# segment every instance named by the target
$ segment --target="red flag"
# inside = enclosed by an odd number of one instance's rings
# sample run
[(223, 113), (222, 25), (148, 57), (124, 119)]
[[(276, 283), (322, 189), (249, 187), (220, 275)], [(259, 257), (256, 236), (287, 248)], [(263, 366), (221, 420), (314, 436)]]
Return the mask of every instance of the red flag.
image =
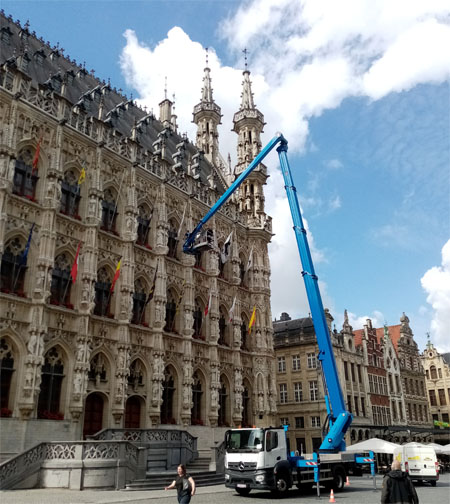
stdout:
[(77, 249), (76, 255), (74, 261), (71, 271), (70, 275), (71, 275), (73, 283), (75, 283), (77, 275), (78, 267), (79, 255), (81, 244), (81, 242), (79, 242)]
[(32, 163), (32, 174), (34, 174), (37, 170), (39, 159), (40, 150), (42, 139), (42, 135), (39, 140), (37, 145), (36, 150)]
[(120, 275), (121, 261), (121, 259), (120, 259), (117, 265), (113, 280), (111, 285), (110, 292), (112, 293), (114, 289), (115, 284)]
[(210, 291), (208, 303), (205, 308), (204, 313), (205, 318), (208, 314), (211, 307), (212, 298), (212, 294), (211, 291)]

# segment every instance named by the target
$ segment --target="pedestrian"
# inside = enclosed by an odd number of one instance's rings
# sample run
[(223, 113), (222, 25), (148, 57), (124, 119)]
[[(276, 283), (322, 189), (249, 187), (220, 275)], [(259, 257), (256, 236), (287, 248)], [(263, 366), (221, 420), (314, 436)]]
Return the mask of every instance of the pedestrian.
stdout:
[(191, 497), (195, 495), (196, 488), (194, 479), (190, 475), (186, 473), (186, 465), (180, 464), (177, 468), (177, 472), (178, 476), (176, 478), (169, 486), (165, 487), (165, 491), (176, 487), (177, 491), (178, 503), (181, 504), (189, 504), (191, 500)]
[(413, 484), (409, 476), (406, 472), (401, 471), (401, 464), (399, 460), (394, 460), (391, 466), (391, 471), (386, 474), (383, 480), (381, 499), (381, 504), (419, 504), (419, 500)]

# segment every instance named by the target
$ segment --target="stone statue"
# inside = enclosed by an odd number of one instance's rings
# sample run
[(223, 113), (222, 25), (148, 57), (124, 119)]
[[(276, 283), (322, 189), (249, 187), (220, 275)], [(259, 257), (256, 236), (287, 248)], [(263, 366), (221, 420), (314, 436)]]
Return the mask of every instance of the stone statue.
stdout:
[(28, 367), (25, 373), (25, 387), (31, 388), (33, 384), (33, 369), (30, 367)]
[(235, 408), (237, 411), (241, 411), (242, 409), (242, 393), (239, 391), (235, 391)]
[(88, 212), (89, 216), (92, 217), (97, 217), (97, 205), (96, 196), (93, 194), (91, 194), (89, 199)]
[(84, 362), (85, 354), (85, 346), (84, 342), (80, 340), (78, 345), (77, 350), (76, 360), (79, 362)]
[(216, 388), (212, 388), (211, 393), (211, 405), (212, 407), (216, 407), (218, 404), (218, 392)]
[(258, 397), (258, 408), (260, 412), (264, 410), (264, 396), (261, 392)]
[(35, 355), (37, 349), (38, 341), (36, 334), (33, 332), (30, 336), (27, 347), (29, 353), (33, 355)]
[(78, 372), (77, 372), (74, 377), (74, 392), (77, 394), (81, 394), (82, 390), (83, 379), (80, 373)]
[(189, 407), (190, 399), (190, 387), (187, 385), (186, 384), (183, 388), (183, 405), (186, 409), (187, 408)]

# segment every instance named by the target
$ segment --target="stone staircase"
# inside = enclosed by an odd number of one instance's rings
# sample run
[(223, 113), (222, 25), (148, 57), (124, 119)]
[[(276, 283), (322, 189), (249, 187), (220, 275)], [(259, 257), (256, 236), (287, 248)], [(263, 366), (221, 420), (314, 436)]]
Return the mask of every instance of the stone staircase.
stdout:
[[(209, 471), (210, 457), (201, 456), (194, 461), (190, 462), (187, 466), (187, 473), (193, 477), (197, 487), (224, 484), (224, 473), (217, 473), (213, 471)], [(151, 490), (162, 489), (173, 481), (176, 476), (176, 469), (169, 471), (155, 471), (147, 472), (145, 479), (134, 480), (134, 481), (126, 485), (126, 490)]]

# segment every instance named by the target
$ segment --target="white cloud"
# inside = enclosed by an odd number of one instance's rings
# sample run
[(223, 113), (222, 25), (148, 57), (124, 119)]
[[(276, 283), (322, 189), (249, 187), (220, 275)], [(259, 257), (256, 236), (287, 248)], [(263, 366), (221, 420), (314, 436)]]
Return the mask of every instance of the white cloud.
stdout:
[(432, 341), (441, 352), (450, 351), (450, 241), (449, 239), (442, 249), (442, 262), (441, 266), (435, 266), (428, 270), (421, 279), (422, 288), (427, 292), (427, 302), (431, 305), (433, 312), (431, 327), (431, 333)]
[(332, 160), (328, 160), (325, 164), (326, 167), (331, 170), (338, 170), (344, 167), (341, 161), (337, 159), (330, 159)]
[[(367, 96), (376, 100), (389, 93), (408, 89), (420, 83), (444, 81), (449, 75), (450, 62), (449, 23), (450, 5), (447, 0), (340, 0), (250, 0), (242, 3), (232, 16), (221, 24), (220, 31), (229, 49), (241, 58), (241, 48), (249, 46), (251, 75), (256, 105), (264, 113), (267, 124), (263, 138), (263, 145), (277, 131), (282, 131), (288, 140), (291, 153), (307, 148), (312, 151), (315, 147), (308, 135), (308, 119), (338, 105), (349, 96)], [(179, 131), (188, 133), (190, 139), (195, 139), (195, 126), (191, 122), (193, 106), (200, 100), (205, 53), (201, 45), (193, 40), (179, 27), (175, 27), (154, 47), (145, 47), (132, 30), (125, 31), (126, 44), (121, 56), (121, 66), (128, 84), (137, 90), (140, 104), (150, 106), (158, 117), (158, 104), (163, 99), (164, 79), (167, 75), (169, 98), (175, 92)], [(276, 170), (276, 155), (267, 160), (270, 176), (266, 190), (266, 210), (273, 218), (274, 237), (270, 249), (272, 272), (272, 294), (274, 314), (289, 311), (293, 315), (305, 314), (308, 310), (292, 228), (281, 176)], [(222, 125), (219, 130), (221, 152), (226, 158), (228, 151), (235, 160), (236, 134), (231, 132), (232, 116), (239, 108), (242, 77), (242, 70), (222, 64), (214, 49), (210, 49), (209, 58), (215, 102), (222, 107)], [(304, 205), (317, 205), (328, 211), (337, 210), (342, 202), (336, 194), (327, 203), (313, 193)], [(390, 239), (404, 234), (404, 230), (392, 224), (377, 230), (377, 237)], [(325, 261), (325, 254), (315, 249), (313, 237), (308, 234), (315, 262)], [(339, 160), (331, 160), (327, 169), (340, 169)], [(332, 300), (326, 298), (323, 304), (332, 308)]]
[[(350, 325), (352, 326), (354, 330), (362, 329), (367, 323), (367, 320), (370, 319), (374, 328), (382, 327), (385, 323), (385, 319), (383, 315), (380, 311), (374, 310), (371, 315), (364, 315), (360, 316), (348, 310), (348, 317)], [(343, 314), (336, 317), (337, 326), (338, 331), (342, 325), (343, 321)]]

